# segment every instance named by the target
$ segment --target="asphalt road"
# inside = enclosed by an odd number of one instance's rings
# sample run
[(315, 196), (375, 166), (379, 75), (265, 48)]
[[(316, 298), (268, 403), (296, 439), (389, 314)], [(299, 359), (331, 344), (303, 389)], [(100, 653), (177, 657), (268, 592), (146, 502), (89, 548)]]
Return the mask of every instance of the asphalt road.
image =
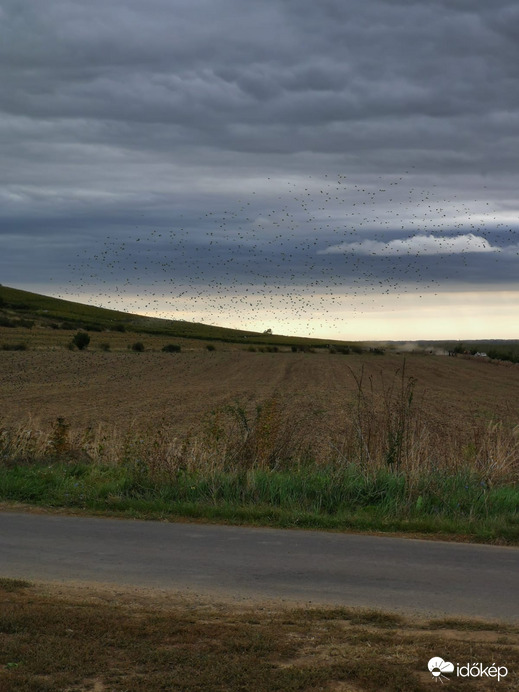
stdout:
[(433, 616), (468, 616), (519, 622), (519, 549), (512, 548), (321, 532), (235, 527), (0, 512), (0, 576), (43, 581), (81, 581), (156, 588), (240, 599), (294, 601), (317, 604), (369, 607)]

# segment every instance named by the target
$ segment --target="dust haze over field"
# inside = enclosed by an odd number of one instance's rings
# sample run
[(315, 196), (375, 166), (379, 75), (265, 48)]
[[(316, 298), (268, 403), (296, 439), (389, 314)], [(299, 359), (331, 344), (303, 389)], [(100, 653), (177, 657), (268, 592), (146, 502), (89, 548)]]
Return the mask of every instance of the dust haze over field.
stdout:
[(287, 3), (282, 0), (246, 7), (234, 0), (138, 3), (133, 0), (94, 1), (83, 7), (74, 2), (9, 0), (2, 5), (0, 20), (6, 38), (1, 47), (3, 100), (0, 136), (5, 164), (0, 182), (0, 280), (6, 284), (132, 311), (255, 330), (350, 339), (517, 338), (518, 269), (517, 130), (518, 10), (511, 0), (429, 3), (356, 0), (346, 8), (340, 1)]

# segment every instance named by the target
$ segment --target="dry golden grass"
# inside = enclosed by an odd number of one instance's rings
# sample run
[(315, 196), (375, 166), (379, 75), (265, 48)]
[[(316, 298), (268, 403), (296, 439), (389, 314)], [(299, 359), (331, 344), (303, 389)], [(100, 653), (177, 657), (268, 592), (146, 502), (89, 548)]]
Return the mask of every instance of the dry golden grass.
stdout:
[(518, 627), (478, 621), (415, 620), (377, 611), (353, 609), (321, 609), (248, 602), (210, 602), (198, 597), (133, 589), (97, 587), (32, 586), (6, 579), (0, 581), (0, 688), (4, 692), (134, 692), (166, 690), (172, 692), (229, 691), (279, 692), (302, 691), (429, 691), (434, 681), (426, 666), (431, 657), (440, 656), (461, 665), (474, 661), (508, 667), (509, 675), (498, 684), (495, 680), (451, 678), (452, 683), (464, 690), (518, 689), (519, 649), (517, 642)]

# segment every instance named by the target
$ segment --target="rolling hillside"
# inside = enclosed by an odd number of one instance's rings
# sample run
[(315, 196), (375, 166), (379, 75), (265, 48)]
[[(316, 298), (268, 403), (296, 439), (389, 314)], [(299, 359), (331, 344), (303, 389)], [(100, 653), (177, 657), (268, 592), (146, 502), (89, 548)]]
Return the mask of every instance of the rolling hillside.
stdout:
[(55, 298), (0, 285), (0, 327), (44, 327), (56, 329), (73, 330), (82, 329), (95, 332), (108, 331), (167, 336), (183, 338), (246, 344), (254, 343), (283, 346), (299, 345), (323, 347), (329, 344), (341, 345), (349, 342), (266, 334), (250, 331), (232, 329), (179, 320), (170, 320), (133, 314)]

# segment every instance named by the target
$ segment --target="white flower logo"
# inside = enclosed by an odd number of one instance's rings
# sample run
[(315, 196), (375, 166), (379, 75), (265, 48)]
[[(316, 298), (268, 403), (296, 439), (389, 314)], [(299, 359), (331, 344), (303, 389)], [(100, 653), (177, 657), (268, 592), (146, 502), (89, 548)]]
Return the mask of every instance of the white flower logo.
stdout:
[(444, 673), (450, 673), (454, 672), (454, 663), (444, 661), (441, 657), (434, 657), (429, 660), (428, 664), (428, 668), (431, 673), (436, 680), (440, 679), (441, 682), (443, 682), (442, 678), (445, 678)]

